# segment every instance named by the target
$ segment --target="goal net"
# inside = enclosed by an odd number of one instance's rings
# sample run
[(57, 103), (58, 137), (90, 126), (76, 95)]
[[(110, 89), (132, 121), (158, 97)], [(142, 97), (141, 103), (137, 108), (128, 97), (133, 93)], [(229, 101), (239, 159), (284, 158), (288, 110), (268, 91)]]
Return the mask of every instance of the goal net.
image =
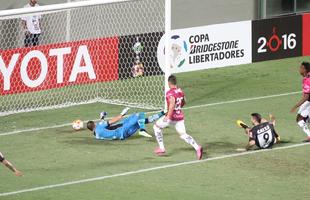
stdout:
[[(109, 2), (96, 0), (87, 2), (76, 2), (67, 4), (26, 8), (0, 12), (0, 116), (12, 113), (54, 108), (88, 103), (99, 102), (132, 106), (151, 109), (164, 107), (164, 74), (157, 63), (157, 47), (160, 40), (165, 31), (165, 0), (116, 0)], [(41, 30), (36, 32), (30, 29)]]

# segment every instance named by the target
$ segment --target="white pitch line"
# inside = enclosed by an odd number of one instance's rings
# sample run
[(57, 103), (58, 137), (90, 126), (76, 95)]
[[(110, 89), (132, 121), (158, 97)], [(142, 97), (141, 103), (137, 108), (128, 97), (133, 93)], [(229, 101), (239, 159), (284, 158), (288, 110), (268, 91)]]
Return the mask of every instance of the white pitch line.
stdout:
[(279, 97), (283, 96), (287, 96), (292, 95), (299, 94), (302, 92), (298, 91), (297, 92), (293, 92), (278, 94), (265, 96), (249, 98), (242, 99), (236, 100), (226, 101), (213, 103), (200, 105), (188, 107), (182, 108), (185, 109), (192, 109), (196, 108), (207, 107), (219, 105), (235, 103), (249, 101), (264, 99)]
[[(241, 99), (237, 100), (225, 101), (213, 103), (205, 104), (194, 106), (187, 107), (183, 108), (184, 110), (191, 109), (199, 108), (204, 107), (209, 107), (219, 105), (235, 103), (242, 102), (257, 100), (264, 99), (279, 97), (283, 96), (287, 96), (302, 93), (298, 91), (299, 92), (292, 92), (265, 96), (249, 98)], [(18, 130), (4, 133), (0, 133), (0, 137), (3, 136), (13, 135), (16, 134), (28, 132), (34, 132), (49, 129), (59, 128), (72, 125), (70, 124), (72, 123), (65, 123), (67, 124), (63, 124), (51, 126), (41, 127), (28, 129), (22, 130)], [(153, 113), (158, 111), (154, 111), (152, 112), (147, 112), (148, 114)]]
[(269, 151), (281, 150), (286, 149), (295, 148), (303, 146), (309, 145), (310, 143), (304, 143), (300, 144), (296, 144), (270, 149), (251, 151), (226, 155), (200, 160), (190, 161), (172, 164), (166, 165), (150, 168), (141, 169), (141, 170), (132, 171), (121, 173), (111, 175), (96, 177), (94, 178), (84, 179), (73, 181), (57, 184), (43, 186), (26, 189), (9, 192), (4, 193), (0, 193), (0, 197), (3, 196), (9, 196), (18, 194), (48, 189), (57, 188), (66, 186), (79, 184), (91, 182), (108, 179), (125, 176), (153, 171), (181, 166), (189, 165), (193, 164), (202, 163), (229, 158), (237, 157), (247, 155), (259, 153)]

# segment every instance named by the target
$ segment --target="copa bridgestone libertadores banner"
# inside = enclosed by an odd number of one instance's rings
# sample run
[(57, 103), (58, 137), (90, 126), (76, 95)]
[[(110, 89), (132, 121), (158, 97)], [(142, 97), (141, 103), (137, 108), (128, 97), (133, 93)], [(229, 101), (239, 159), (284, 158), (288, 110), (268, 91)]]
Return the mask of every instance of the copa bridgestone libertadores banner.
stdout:
[[(172, 30), (170, 40), (171, 50), (170, 61), (169, 65), (171, 73), (175, 73), (220, 67), (250, 63), (252, 62), (252, 58), (251, 21), (243, 21), (239, 22), (229, 23), (206, 26)], [(164, 72), (165, 66), (165, 36), (163, 36), (160, 41), (157, 51), (158, 61), (159, 65)]]
[(279, 59), (293, 57), (302, 56), (302, 18), (301, 14), (296, 16), (289, 16), (269, 19), (259, 20), (252, 21), (252, 62), (256, 62), (261, 61)]
[(110, 81), (118, 79), (118, 37), (97, 39), (57, 44), (45, 45), (29, 48), (22, 48), (0, 51), (0, 95), (4, 95), (37, 91), (45, 90), (54, 88), (58, 88), (70, 85), (76, 85)]

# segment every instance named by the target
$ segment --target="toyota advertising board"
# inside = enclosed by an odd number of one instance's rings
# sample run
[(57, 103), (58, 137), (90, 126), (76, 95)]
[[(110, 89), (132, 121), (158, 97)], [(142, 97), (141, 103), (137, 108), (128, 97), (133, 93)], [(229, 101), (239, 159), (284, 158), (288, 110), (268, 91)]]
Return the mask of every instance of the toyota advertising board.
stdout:
[(1, 51), (0, 58), (0, 94), (3, 95), (30, 92), (45, 90), (55, 88), (59, 88), (70, 85), (91, 84), (89, 83), (112, 81), (118, 79), (118, 37), (112, 37), (110, 38), (105, 38), (72, 42), (57, 44), (44, 45), (30, 48), (21, 48)]

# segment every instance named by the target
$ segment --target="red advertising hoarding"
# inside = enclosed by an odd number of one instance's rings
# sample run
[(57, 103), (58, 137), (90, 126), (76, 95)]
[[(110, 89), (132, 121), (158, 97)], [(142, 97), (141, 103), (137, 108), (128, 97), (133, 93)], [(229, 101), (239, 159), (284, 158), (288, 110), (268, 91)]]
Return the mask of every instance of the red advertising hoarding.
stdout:
[(309, 56), (310, 54), (310, 13), (308, 13), (303, 15), (303, 55), (305, 56)]
[(29, 48), (22, 48), (6, 50), (0, 52), (0, 94), (3, 95), (29, 92), (45, 90), (54, 88), (58, 88), (70, 85), (85, 84), (110, 81), (118, 79), (118, 37), (96, 39), (56, 44), (45, 45)]

